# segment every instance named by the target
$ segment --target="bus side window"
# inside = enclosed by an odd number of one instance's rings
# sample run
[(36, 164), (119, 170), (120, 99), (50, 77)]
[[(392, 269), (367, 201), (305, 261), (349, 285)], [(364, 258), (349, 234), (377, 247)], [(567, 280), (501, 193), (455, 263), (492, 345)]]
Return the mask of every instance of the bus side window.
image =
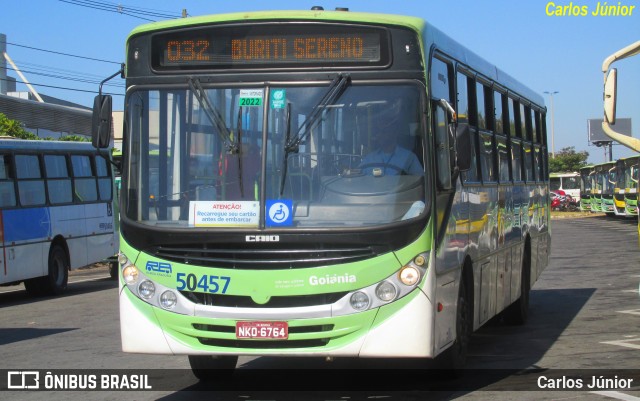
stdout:
[(439, 105), (434, 106), (434, 128), (436, 147), (436, 162), (438, 185), (443, 189), (449, 189), (452, 187), (450, 147), (448, 131), (448, 121), (446, 111)]
[(41, 171), (39, 159), (37, 155), (16, 155), (15, 158), (20, 203), (25, 206), (44, 205), (46, 201), (43, 176)]
[(91, 202), (97, 200), (97, 192), (96, 181), (93, 175), (91, 166), (90, 157), (89, 155), (71, 155), (73, 169), (75, 194), (76, 198), (79, 202)]
[(6, 155), (0, 155), (0, 207), (10, 207), (16, 205), (15, 188), (14, 184), (13, 175), (11, 171), (10, 156), (5, 154)]
[(112, 184), (110, 176), (110, 172), (107, 165), (107, 161), (101, 156), (96, 156), (95, 158), (96, 170), (98, 181), (99, 196), (100, 200), (111, 200), (112, 194)]
[(70, 203), (73, 201), (71, 181), (67, 166), (66, 156), (62, 155), (45, 155), (44, 157), (47, 182), (48, 194), (51, 204), (57, 204)]
[(433, 57), (432, 64), (430, 81), (431, 89), (431, 96), (433, 100), (433, 125), (436, 149), (437, 178), (440, 188), (445, 189), (452, 189), (452, 164), (454, 160), (452, 156), (452, 150), (453, 142), (449, 137), (449, 122), (448, 113), (439, 102), (442, 98), (451, 104), (453, 89), (453, 70), (451, 64), (440, 59)]
[[(459, 72), (457, 73), (457, 114), (459, 123), (469, 123), (470, 110), (469, 105), (474, 103), (470, 101), (469, 83), (473, 82), (471, 78)], [(462, 173), (463, 182), (479, 182), (477, 166), (476, 155), (476, 135), (475, 130), (473, 130), (470, 149), (471, 153), (471, 168), (468, 170)]]

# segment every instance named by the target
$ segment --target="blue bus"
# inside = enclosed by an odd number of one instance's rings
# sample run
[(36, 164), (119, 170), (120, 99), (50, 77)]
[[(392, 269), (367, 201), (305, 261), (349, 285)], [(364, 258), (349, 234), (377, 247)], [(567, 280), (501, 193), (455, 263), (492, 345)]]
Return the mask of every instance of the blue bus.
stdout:
[(104, 260), (118, 252), (114, 204), (113, 177), (108, 153), (100, 154), (89, 143), (48, 141), (28, 141), (3, 138), (0, 142), (0, 268), (0, 285), (24, 284), (28, 292), (37, 295), (47, 294), (58, 295), (66, 289), (69, 271)]

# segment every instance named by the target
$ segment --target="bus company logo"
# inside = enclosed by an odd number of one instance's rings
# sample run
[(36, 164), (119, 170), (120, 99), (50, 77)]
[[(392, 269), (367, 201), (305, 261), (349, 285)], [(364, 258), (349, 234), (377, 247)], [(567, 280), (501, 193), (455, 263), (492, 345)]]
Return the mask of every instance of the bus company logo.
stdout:
[(163, 262), (152, 261), (148, 261), (146, 265), (146, 271), (151, 274), (162, 275), (170, 275), (172, 272), (172, 268), (171, 264)]
[(279, 236), (277, 235), (247, 235), (245, 238), (245, 242), (279, 242), (280, 240)]
[(314, 275), (309, 277), (309, 284), (313, 286), (317, 286), (339, 284), (356, 283), (357, 279), (355, 275), (351, 275), (347, 273), (341, 275), (335, 274), (331, 275), (319, 276)]

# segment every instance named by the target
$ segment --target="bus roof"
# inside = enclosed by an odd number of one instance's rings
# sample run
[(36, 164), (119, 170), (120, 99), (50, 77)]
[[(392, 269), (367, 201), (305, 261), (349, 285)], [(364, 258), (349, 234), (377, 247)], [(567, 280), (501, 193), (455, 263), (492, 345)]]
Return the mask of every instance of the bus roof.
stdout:
[(579, 175), (579, 173), (577, 172), (555, 172), (553, 173), (549, 173), (549, 177), (551, 178), (566, 177), (574, 177)]
[(93, 147), (91, 142), (69, 141), (32, 140), (10, 139), (0, 139), (0, 149), (7, 150), (94, 150), (97, 154), (97, 150)]
[(216, 14), (176, 19), (145, 24), (137, 27), (130, 33), (129, 37), (142, 33), (159, 30), (216, 23), (237, 22), (254, 22), (263, 20), (276, 21), (300, 20), (319, 21), (352, 22), (406, 26), (418, 32), (422, 31), (425, 23), (422, 19), (415, 17), (387, 14), (356, 12), (313, 10), (297, 10), (287, 11), (280, 10), (272, 11), (241, 12), (224, 14)]

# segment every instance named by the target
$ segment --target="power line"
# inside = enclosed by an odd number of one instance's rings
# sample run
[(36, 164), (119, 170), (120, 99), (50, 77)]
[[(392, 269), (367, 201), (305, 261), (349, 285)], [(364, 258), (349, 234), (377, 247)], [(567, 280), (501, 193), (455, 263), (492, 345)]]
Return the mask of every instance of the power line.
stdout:
[(14, 62), (18, 65), (30, 70), (35, 70), (36, 72), (53, 73), (63, 74), (62, 75), (84, 79), (93, 79), (98, 81), (102, 81), (105, 77), (104, 74), (94, 74), (65, 69), (46, 65), (43, 65), (17, 59), (14, 59)]
[(109, 63), (116, 64), (122, 64), (119, 62), (83, 56), (66, 53), (43, 49), (30, 46), (18, 44), (10, 42), (3, 42), (10, 45), (29, 49), (34, 50), (50, 53), (67, 56), (72, 57), (94, 61)]
[(130, 16), (136, 18), (153, 22), (157, 21), (146, 17), (151, 17), (163, 19), (170, 19), (179, 18), (181, 14), (170, 14), (167, 12), (161, 12), (158, 10), (147, 9), (127, 6), (112, 3), (89, 0), (59, 0), (59, 1), (73, 5), (85, 7), (97, 10), (111, 12)]

